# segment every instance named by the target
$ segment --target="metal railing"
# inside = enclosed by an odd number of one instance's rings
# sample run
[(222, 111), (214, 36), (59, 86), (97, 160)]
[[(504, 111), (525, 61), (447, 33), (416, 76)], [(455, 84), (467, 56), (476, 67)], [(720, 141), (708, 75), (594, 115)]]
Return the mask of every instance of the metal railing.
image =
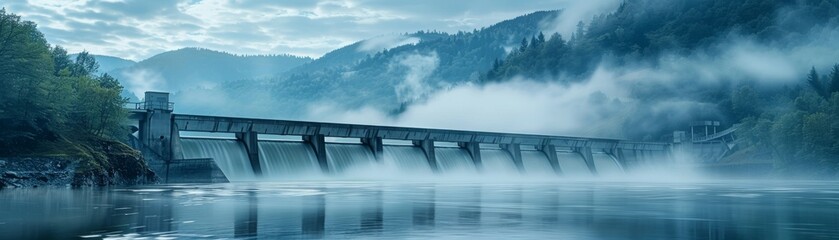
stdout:
[(731, 127), (727, 129), (717, 133), (705, 136), (696, 137), (692, 138), (693, 142), (702, 142), (719, 138), (727, 135), (735, 131), (739, 128), (740, 124), (736, 124)]
[(172, 102), (165, 103), (161, 102), (129, 102), (124, 105), (124, 108), (128, 109), (137, 110), (145, 110), (160, 109), (173, 110), (174, 108), (174, 103)]

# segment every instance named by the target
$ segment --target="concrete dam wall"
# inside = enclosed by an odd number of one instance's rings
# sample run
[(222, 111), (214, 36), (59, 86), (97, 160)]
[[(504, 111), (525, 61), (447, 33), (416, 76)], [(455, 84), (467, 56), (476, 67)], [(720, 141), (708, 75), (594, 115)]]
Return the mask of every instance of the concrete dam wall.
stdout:
[[(325, 170), (320, 167), (313, 146), (303, 141), (258, 140), (259, 162), (262, 171), (259, 175), (254, 172), (245, 144), (235, 139), (187, 138), (181, 138), (183, 159), (208, 159), (214, 162), (229, 181), (246, 181), (280, 179), (303, 179), (333, 176), (368, 174), (372, 171), (384, 177), (393, 176), (440, 176), (464, 174), (479, 174), (490, 177), (495, 176), (514, 176), (518, 175), (531, 176), (592, 176), (596, 173), (590, 169), (583, 154), (567, 149), (555, 149), (560, 172), (555, 171), (546, 154), (533, 148), (521, 149), (522, 168), (517, 167), (513, 154), (497, 145), (483, 144), (478, 149), (482, 161), (478, 164), (467, 149), (438, 142), (431, 162), (421, 147), (409, 145), (393, 145), (383, 144), (383, 155), (378, 159), (372, 150), (361, 143), (325, 142), (327, 164), (331, 166)], [(592, 152), (592, 158), (597, 174), (610, 175), (623, 173), (624, 166), (611, 154), (604, 152)], [(652, 152), (640, 151), (632, 156), (643, 161), (654, 161)], [(433, 165), (438, 167), (434, 171)]]

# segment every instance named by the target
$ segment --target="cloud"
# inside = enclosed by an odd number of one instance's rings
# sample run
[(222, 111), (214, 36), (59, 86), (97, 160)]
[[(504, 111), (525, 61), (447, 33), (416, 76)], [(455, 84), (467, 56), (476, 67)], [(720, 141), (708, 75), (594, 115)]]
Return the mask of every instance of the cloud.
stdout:
[(360, 46), (358, 47), (357, 51), (362, 52), (376, 52), (397, 47), (399, 46), (411, 44), (416, 44), (420, 42), (420, 38), (413, 37), (406, 35), (398, 34), (400, 35), (392, 34), (380, 36), (362, 41)]
[(280, 109), (276, 109), (277, 104), (271, 104), (272, 97), (269, 89), (263, 88), (250, 88), (245, 91), (226, 91), (225, 89), (196, 87), (188, 90), (176, 92), (172, 94), (172, 101), (176, 103), (177, 112), (188, 114), (204, 114), (221, 116), (254, 117), (264, 118), (269, 117), (276, 117), (282, 113)]
[(159, 74), (153, 71), (142, 69), (136, 69), (131, 71), (124, 74), (125, 77), (122, 82), (125, 86), (125, 88), (131, 92), (139, 98), (142, 98), (147, 91), (159, 91), (168, 89), (166, 86), (166, 82), (164, 78)]
[(436, 51), (426, 54), (422, 54), (418, 53), (400, 56), (395, 59), (389, 67), (393, 72), (396, 69), (402, 69), (406, 71), (404, 80), (395, 86), (395, 90), (398, 101), (402, 103), (410, 102), (418, 100), (422, 98), (432, 90), (428, 83), (424, 80), (436, 70), (439, 65), (440, 60)]
[(562, 0), (515, 1), (511, 0), (493, 1), (474, 0), (452, 1), (434, 0), (415, 2), (376, 0), (368, 1), (344, 0), (290, 1), (177, 0), (169, 1), (126, 0), (122, 1), (64, 1), (42, 0), (3, 0), (0, 6), (38, 24), (51, 44), (61, 44), (71, 52), (86, 50), (94, 54), (116, 56), (138, 61), (161, 52), (188, 47), (200, 47), (240, 54), (272, 54), (285, 53), (315, 57), (321, 56), (327, 52), (373, 36), (389, 35), (422, 30), (436, 30), (449, 32), (468, 31), (538, 10), (557, 9), (572, 1)]
[(616, 10), (619, 5), (621, 4), (622, 0), (587, 0), (583, 1), (570, 1), (565, 5), (563, 7), (561, 12), (554, 21), (548, 22), (543, 26), (543, 31), (549, 33), (560, 33), (565, 39), (570, 39), (572, 33), (576, 31), (577, 25), (580, 21), (587, 23), (596, 15), (610, 12)]
[[(660, 141), (671, 131), (684, 128), (687, 122), (707, 119), (726, 120), (720, 109), (720, 97), (708, 94), (726, 93), (731, 86), (743, 81), (749, 81), (764, 86), (788, 86), (800, 83), (809, 66), (835, 63), (836, 59), (822, 60), (806, 55), (832, 42), (815, 42), (808, 41), (784, 47), (758, 43), (744, 38), (733, 37), (709, 48), (686, 54), (663, 54), (657, 61), (641, 63), (621, 64), (608, 56), (587, 79), (570, 79), (562, 76), (552, 79), (536, 79), (514, 78), (507, 82), (484, 85), (461, 85), (435, 92), (428, 91), (421, 86), (416, 87), (428, 93), (426, 97), (415, 102), (397, 116), (370, 106), (348, 111), (335, 102), (314, 102), (306, 118), (313, 120), (418, 127), (596, 137), (638, 139)], [(417, 54), (403, 58), (401, 64), (415, 66), (417, 73), (424, 72), (422, 63), (433, 63), (431, 56)], [(411, 74), (402, 84), (422, 82), (408, 80)], [(414, 79), (422, 79), (422, 75), (416, 75)]]

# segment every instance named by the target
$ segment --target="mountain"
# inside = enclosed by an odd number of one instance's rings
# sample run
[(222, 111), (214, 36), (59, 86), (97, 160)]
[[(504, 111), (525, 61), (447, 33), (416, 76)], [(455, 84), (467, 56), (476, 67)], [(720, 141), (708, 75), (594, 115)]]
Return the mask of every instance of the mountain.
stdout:
[[(101, 55), (92, 55), (96, 61), (99, 65), (99, 73), (108, 73), (113, 71), (117, 69), (127, 68), (137, 63), (134, 61), (125, 59), (117, 57)], [(69, 55), (70, 59), (75, 59), (78, 54)]]
[(762, 44), (774, 44), (779, 47), (786, 44), (807, 40), (808, 31), (818, 31), (818, 26), (839, 21), (836, 10), (838, 2), (829, 0), (796, 1), (788, 0), (758, 0), (742, 1), (708, 0), (671, 1), (653, 0), (632, 0), (623, 2), (616, 11), (594, 17), (587, 25), (581, 22), (573, 36), (552, 37), (543, 45), (530, 44), (530, 48), (512, 54), (488, 73), (484, 81), (503, 81), (515, 76), (522, 76), (534, 78), (567, 75), (581, 76), (592, 72), (606, 55), (617, 64), (623, 64), (656, 61), (661, 54), (687, 55), (701, 49), (710, 49), (727, 41), (740, 38)]
[[(794, 1), (790, 0), (756, 0), (744, 1), (710, 0), (669, 1), (655, 0), (629, 0), (613, 12), (596, 16), (588, 24), (580, 23), (576, 32), (569, 38), (555, 35), (544, 40), (531, 40), (524, 43), (486, 73), (482, 79), (483, 84), (501, 84), (517, 77), (544, 80), (562, 84), (586, 84), (587, 80), (604, 76), (610, 78), (596, 87), (601, 89), (618, 88), (627, 91), (619, 96), (600, 97), (637, 103), (632, 115), (622, 120), (624, 126), (634, 126), (623, 130), (628, 138), (655, 140), (667, 140), (666, 136), (672, 137), (672, 129), (682, 129), (691, 121), (710, 119), (721, 120), (724, 125), (735, 124), (750, 116), (742, 109), (774, 109), (790, 110), (774, 103), (799, 93), (788, 90), (801, 87), (797, 81), (802, 72), (812, 67), (825, 68), (839, 57), (835, 41), (839, 33), (839, 2), (828, 0)], [(773, 107), (759, 107), (757, 103)], [(650, 119), (668, 119), (665, 121), (655, 121)], [(661, 110), (670, 107), (673, 111)]]
[(453, 34), (440, 33), (435, 31), (422, 31), (401, 36), (394, 41), (383, 41), (407, 43), (380, 50), (369, 47), (371, 40), (356, 43), (332, 52), (319, 59), (292, 70), (269, 82), (267, 87), (271, 88), (271, 95), (276, 102), (282, 102), (285, 116), (298, 116), (314, 103), (323, 102), (349, 108), (369, 106), (388, 111), (399, 111), (404, 105), (421, 100), (427, 95), (439, 90), (477, 81), (481, 73), (488, 71), (497, 59), (504, 58), (509, 50), (517, 46), (523, 38), (530, 38), (539, 34), (543, 23), (554, 20), (560, 11), (540, 11), (501, 22), (486, 28)]
[(175, 92), (195, 88), (212, 88), (223, 82), (244, 79), (254, 79), (274, 76), (306, 63), (311, 62), (312, 58), (287, 55), (260, 55), (250, 56), (236, 55), (207, 49), (195, 48), (184, 48), (178, 50), (161, 53), (125, 68), (112, 70), (111, 74), (120, 79), (127, 88), (135, 90), (135, 95), (141, 90), (161, 90)]
[(304, 64), (289, 71), (285, 75), (308, 73), (318, 71), (332, 70), (336, 68), (349, 68), (356, 64), (360, 61), (382, 51), (405, 45), (414, 44), (435, 40), (450, 36), (449, 34), (438, 32), (429, 32), (422, 31), (410, 34), (387, 35), (375, 37), (354, 43), (329, 52), (317, 59), (309, 63)]

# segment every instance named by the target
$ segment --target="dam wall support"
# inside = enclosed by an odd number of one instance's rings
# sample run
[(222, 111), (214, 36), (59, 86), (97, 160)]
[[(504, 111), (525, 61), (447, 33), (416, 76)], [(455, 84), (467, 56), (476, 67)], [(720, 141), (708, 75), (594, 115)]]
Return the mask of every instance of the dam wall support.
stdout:
[(439, 168), (437, 162), (435, 152), (434, 141), (429, 139), (424, 139), (426, 140), (417, 140), (413, 141), (413, 145), (418, 147), (422, 149), (422, 150), (425, 154), (429, 165), (433, 172), (439, 172)]
[(322, 171), (325, 173), (331, 172), (327, 161), (327, 157), (325, 143), (325, 136), (320, 134), (316, 134), (314, 135), (307, 135), (303, 136), (303, 140), (308, 143), (309, 143), (312, 148), (314, 152), (319, 165)]
[(562, 174), (562, 170), (560, 166), (558, 161), (558, 157), (556, 151), (556, 146), (547, 144), (549, 145), (543, 145), (535, 147), (544, 154), (547, 158), (549, 162), (555, 173), (560, 174)]
[(611, 149), (611, 154), (618, 162), (622, 169), (623, 169), (627, 168), (628, 164), (627, 159), (624, 154), (624, 153), (625, 152), (618, 148), (615, 148)]
[(480, 144), (475, 142), (462, 142), (457, 144), (462, 148), (463, 148), (469, 153), (472, 158), (473, 162), (475, 166), (479, 171), (483, 169), (482, 156), (481, 158), (480, 148)]
[(591, 147), (586, 146), (584, 147), (578, 147), (574, 149), (574, 151), (579, 153), (583, 158), (584, 159), (587, 166), (593, 175), (597, 175), (597, 170), (594, 161)]
[(370, 148), (377, 162), (381, 162), (383, 157), (383, 149), (382, 138), (380, 137), (373, 137), (369, 138), (361, 138), (362, 143)]
[(235, 134), (237, 140), (241, 141), (245, 146), (248, 158), (253, 170), (255, 176), (261, 176), (262, 172), (259, 159), (258, 133), (251, 131), (248, 132), (238, 133)]
[(520, 144), (500, 144), (501, 148), (507, 151), (511, 156), (519, 172), (523, 172), (525, 171), (524, 166), (522, 160), (521, 148)]

